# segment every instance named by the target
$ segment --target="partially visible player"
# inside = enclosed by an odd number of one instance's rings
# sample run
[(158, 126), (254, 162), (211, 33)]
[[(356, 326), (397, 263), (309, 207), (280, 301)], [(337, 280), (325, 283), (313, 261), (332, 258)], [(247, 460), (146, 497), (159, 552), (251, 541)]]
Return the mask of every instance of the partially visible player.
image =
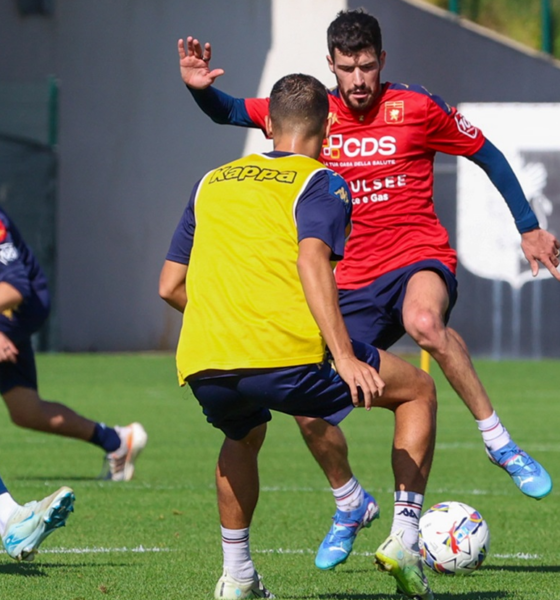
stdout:
[[(560, 243), (554, 236), (541, 228), (512, 170), (502, 153), (456, 110), (418, 85), (380, 82), (386, 58), (378, 21), (362, 10), (341, 11), (328, 28), (329, 65), (338, 85), (329, 95), (332, 128), (319, 159), (348, 180), (353, 196), (352, 230), (345, 255), (335, 271), (340, 294), (340, 306), (351, 337), (387, 349), (406, 332), (437, 361), (444, 374), (476, 420), (490, 461), (504, 469), (523, 493), (538, 500), (551, 492), (553, 482), (545, 469), (514, 442), (496, 414), (487, 393), (474, 368), (464, 339), (446, 324), (457, 297), (456, 252), (450, 247), (448, 234), (437, 218), (433, 201), (433, 163), (436, 152), (465, 156), (483, 169), (505, 199), (521, 237), (521, 246), (535, 276), (541, 262), (558, 281)], [(356, 515), (363, 493), (348, 464), (346, 443), (340, 430), (321, 421), (301, 418), (297, 419), (311, 451), (329, 479), (338, 506), (333, 525), (316, 558), (318, 568), (329, 569), (347, 558), (355, 538)], [(211, 46), (190, 37), (179, 41), (180, 73), (197, 103), (216, 122), (264, 129), (269, 100), (233, 98), (211, 86), (224, 71), (210, 68)]]
[(60, 403), (43, 400), (39, 394), (34, 352), (31, 337), (44, 323), (49, 313), (50, 297), (45, 276), (31, 250), (6, 212), (0, 208), (0, 391), (13, 423), (24, 428), (75, 438), (92, 443), (105, 451), (105, 465), (103, 477), (115, 481), (128, 481), (133, 477), (135, 460), (147, 441), (146, 431), (138, 422), (122, 427), (110, 427), (79, 415), (68, 407)]
[(41, 543), (57, 528), (64, 526), (69, 515), (74, 510), (73, 505), (75, 498), (73, 490), (68, 487), (62, 487), (54, 493), (40, 501), (32, 501), (22, 506), (15, 502), (0, 477), (0, 534), (4, 546), (9, 556), (16, 560), (32, 561)]
[[(323, 84), (307, 75), (288, 75), (272, 88), (267, 130), (274, 140), (274, 152), (250, 155), (210, 171), (196, 184), (174, 235), (160, 278), (160, 296), (185, 315), (176, 354), (180, 385), (189, 384), (209, 423), (226, 434), (215, 472), (225, 568), (215, 590), (215, 598), (272, 598), (256, 571), (249, 549), (249, 530), (259, 491), (257, 460), (272, 410), (316, 418), (336, 426), (355, 406), (383, 407), (394, 412), (395, 426), (392, 464), (395, 480), (394, 516), (391, 533), (374, 555), (380, 568), (394, 576), (402, 593), (411, 598), (432, 599), (418, 551), (418, 522), (434, 449), (436, 406), (435, 390), (431, 377), (398, 358), (368, 345), (350, 341), (338, 305), (337, 291), (331, 263), (342, 258), (352, 199), (345, 181), (316, 160), (328, 127), (328, 97)], [(369, 525), (380, 513), (372, 495), (362, 494), (358, 528)], [(324, 352), (327, 343), (332, 360)]]

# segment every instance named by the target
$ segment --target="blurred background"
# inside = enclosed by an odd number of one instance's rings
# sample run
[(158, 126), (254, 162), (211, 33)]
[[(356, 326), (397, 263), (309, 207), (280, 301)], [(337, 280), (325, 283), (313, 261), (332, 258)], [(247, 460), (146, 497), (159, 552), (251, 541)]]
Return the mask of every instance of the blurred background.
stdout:
[[(310, 72), (331, 87), (335, 82), (326, 65), (326, 28), (340, 9), (363, 7), (380, 20), (387, 57), (383, 80), (421, 84), (460, 109), (510, 159), (542, 224), (560, 237), (560, 72), (559, 3), (553, 0), (249, 0), (196, 2), (189, 0), (71, 0), (6, 0), (0, 4), (0, 203), (14, 218), (48, 273), (54, 298), (53, 316), (37, 341), (39, 349), (69, 351), (129, 351), (174, 349), (181, 319), (158, 298), (158, 277), (172, 234), (194, 183), (209, 169), (249, 151), (269, 149), (260, 132), (214, 125), (199, 111), (180, 79), (176, 40), (191, 34), (213, 45), (212, 66), (226, 69), (217, 86), (236, 96), (267, 95), (273, 82), (288, 72)], [(519, 252), (519, 237), (498, 193), (486, 184), (484, 174), (465, 160), (440, 155), (436, 161), (435, 199), (437, 211), (459, 253), (459, 300), (450, 323), (464, 336), (473, 354), (494, 357), (560, 357), (560, 285), (547, 275), (533, 280)], [(407, 339), (397, 347), (408, 349)]]

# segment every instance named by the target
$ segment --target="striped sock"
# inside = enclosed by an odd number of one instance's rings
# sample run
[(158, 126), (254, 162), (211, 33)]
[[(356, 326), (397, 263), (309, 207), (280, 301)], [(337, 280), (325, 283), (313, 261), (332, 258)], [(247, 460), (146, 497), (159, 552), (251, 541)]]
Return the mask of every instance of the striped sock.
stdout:
[(364, 498), (364, 491), (357, 479), (353, 476), (344, 486), (335, 489), (331, 487), (338, 511), (349, 512), (360, 507)]
[(482, 435), (483, 440), (487, 448), (492, 451), (498, 450), (511, 441), (511, 438), (506, 428), (502, 425), (500, 420), (495, 411), (486, 419), (477, 422), (478, 428)]
[(404, 530), (403, 541), (408, 549), (418, 552), (418, 526), (424, 500), (424, 496), (418, 493), (402, 491), (395, 491), (394, 496), (394, 516), (391, 531), (391, 535), (399, 530)]
[(221, 526), (223, 558), (223, 566), (234, 579), (243, 581), (251, 579), (254, 575), (255, 569), (250, 555), (249, 538), (249, 528), (235, 530), (226, 528)]

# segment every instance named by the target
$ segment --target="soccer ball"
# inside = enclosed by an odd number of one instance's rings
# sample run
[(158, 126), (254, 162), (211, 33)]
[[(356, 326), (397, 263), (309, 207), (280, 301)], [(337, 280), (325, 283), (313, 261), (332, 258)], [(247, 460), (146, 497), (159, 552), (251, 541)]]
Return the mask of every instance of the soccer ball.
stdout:
[(489, 552), (490, 542), (490, 535), (488, 525), (479, 512), (473, 508), (461, 502), (450, 501), (436, 504), (423, 514), (419, 522), (420, 534), (420, 551), (424, 564), (437, 573), (448, 574), (470, 574), (479, 568)]

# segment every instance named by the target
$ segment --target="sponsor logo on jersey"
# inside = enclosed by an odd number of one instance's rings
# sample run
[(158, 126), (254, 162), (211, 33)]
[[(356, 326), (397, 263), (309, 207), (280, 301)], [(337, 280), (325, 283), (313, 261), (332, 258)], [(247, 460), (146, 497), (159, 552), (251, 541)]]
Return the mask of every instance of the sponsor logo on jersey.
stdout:
[(260, 182), (269, 181), (274, 181), (291, 184), (295, 181), (297, 175), (297, 171), (280, 171), (275, 169), (263, 168), (253, 165), (248, 165), (244, 166), (236, 166), (234, 167), (228, 166), (216, 169), (213, 173), (209, 182), (210, 184), (218, 182), (233, 180), (242, 181), (248, 179), (253, 179)]
[(385, 102), (385, 111), (384, 115), (385, 119), (385, 123), (390, 124), (399, 124), (404, 122), (404, 101), (395, 101), (391, 102)]
[(476, 138), (478, 134), (478, 130), (462, 115), (460, 113), (456, 113), (454, 118), (457, 125), (459, 131), (465, 135), (471, 138)]
[(338, 159), (342, 157), (350, 158), (359, 157), (368, 157), (376, 155), (390, 156), (396, 154), (396, 139), (392, 136), (383, 136), (378, 138), (372, 137), (354, 138), (356, 137), (346, 137), (340, 134), (330, 136), (323, 144), (322, 152), (323, 156), (334, 159)]
[(0, 245), (0, 263), (7, 265), (11, 262), (17, 259), (19, 255), (16, 247), (11, 243), (4, 243)]
[(0, 243), (4, 242), (7, 236), (7, 229), (5, 225), (0, 218)]

